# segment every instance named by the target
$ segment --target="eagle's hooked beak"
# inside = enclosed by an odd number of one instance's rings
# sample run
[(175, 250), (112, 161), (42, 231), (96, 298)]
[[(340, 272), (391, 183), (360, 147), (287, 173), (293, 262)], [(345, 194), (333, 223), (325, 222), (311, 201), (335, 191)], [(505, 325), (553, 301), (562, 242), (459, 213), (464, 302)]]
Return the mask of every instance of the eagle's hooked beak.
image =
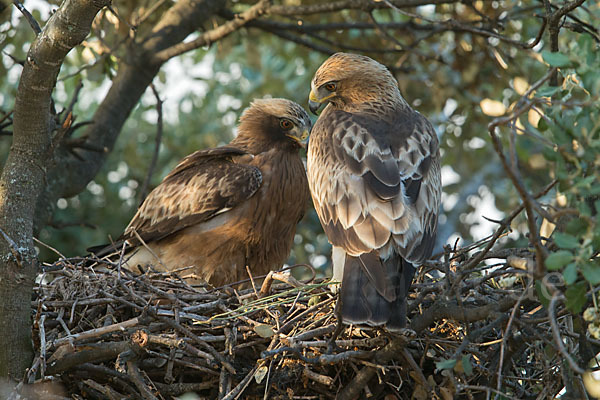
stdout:
[(308, 100), (309, 108), (310, 110), (313, 114), (318, 115), (318, 111), (321, 107), (323, 104), (329, 97), (319, 100), (313, 91), (314, 90), (311, 90), (309, 96), (309, 102)]
[(296, 141), (301, 147), (306, 148), (306, 144), (303, 142), (308, 138), (309, 134), (309, 129), (305, 128), (301, 129), (297, 127), (296, 127), (288, 134), (286, 135)]

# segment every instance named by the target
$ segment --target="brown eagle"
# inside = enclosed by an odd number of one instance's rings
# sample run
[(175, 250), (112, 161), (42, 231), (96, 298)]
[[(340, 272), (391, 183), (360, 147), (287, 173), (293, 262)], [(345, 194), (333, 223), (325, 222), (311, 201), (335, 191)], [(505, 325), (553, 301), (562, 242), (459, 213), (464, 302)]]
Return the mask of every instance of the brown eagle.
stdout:
[(263, 274), (285, 262), (290, 252), (297, 224), (304, 214), (309, 197), (308, 185), (304, 166), (299, 154), (302, 140), (306, 139), (311, 128), (311, 121), (304, 109), (294, 102), (283, 99), (261, 99), (254, 101), (241, 117), (236, 136), (229, 144), (221, 147), (197, 151), (182, 160), (147, 197), (119, 239), (110, 248), (114, 251), (125, 243), (127, 250), (125, 267), (131, 270), (151, 265), (156, 271), (170, 271), (193, 266), (181, 274), (189, 280), (205, 280), (216, 287), (247, 278), (246, 265), (256, 275)]
[(342, 283), (337, 311), (345, 323), (365, 323), (371, 325), (386, 325), (389, 330), (398, 330), (406, 324), (406, 297), (416, 268), (431, 255), (436, 233), (441, 187), (438, 140), (433, 127), (427, 119), (408, 105), (401, 95), (395, 79), (385, 66), (365, 56), (337, 52), (323, 63), (312, 80), (309, 104), (311, 111), (316, 112), (324, 103), (328, 103), (312, 130), (308, 151), (307, 169), (312, 198), (321, 223), (332, 245), (333, 279)]

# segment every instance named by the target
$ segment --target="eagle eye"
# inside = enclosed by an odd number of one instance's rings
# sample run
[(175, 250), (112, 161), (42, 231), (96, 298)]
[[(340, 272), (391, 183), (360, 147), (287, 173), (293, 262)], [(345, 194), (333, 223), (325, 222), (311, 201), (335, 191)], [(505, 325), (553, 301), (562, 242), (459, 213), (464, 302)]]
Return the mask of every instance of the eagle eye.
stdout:
[(284, 130), (290, 130), (293, 128), (294, 124), (288, 119), (284, 119), (286, 118), (280, 120), (280, 127)]
[(336, 83), (334, 82), (329, 82), (324, 85), (324, 86), (327, 91), (332, 92), (336, 90)]

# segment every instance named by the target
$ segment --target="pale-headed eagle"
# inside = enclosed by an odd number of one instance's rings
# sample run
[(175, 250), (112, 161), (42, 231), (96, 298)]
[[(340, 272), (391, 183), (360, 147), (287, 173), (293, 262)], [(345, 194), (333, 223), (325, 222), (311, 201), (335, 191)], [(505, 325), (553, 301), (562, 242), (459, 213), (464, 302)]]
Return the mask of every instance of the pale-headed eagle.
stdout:
[(438, 141), (434, 128), (427, 119), (408, 105), (401, 95), (395, 79), (385, 66), (365, 56), (337, 52), (323, 63), (312, 79), (309, 106), (315, 113), (324, 103), (328, 103), (312, 130), (307, 159), (308, 179), (314, 205), (323, 227), (332, 245), (333, 279), (342, 283), (338, 310), (344, 323), (365, 323), (371, 325), (386, 325), (389, 330), (397, 330), (405, 326), (407, 294), (416, 268), (431, 255), (435, 239), (441, 194), (441, 184)]
[[(119, 239), (109, 248), (119, 250), (125, 241), (127, 250), (125, 267), (131, 270), (150, 265), (157, 271), (170, 271), (193, 266), (180, 274), (190, 280), (205, 280), (216, 287), (248, 278), (247, 265), (254, 276), (264, 274), (285, 262), (290, 252), (297, 224), (304, 214), (309, 198), (308, 185), (304, 166), (299, 154), (302, 140), (307, 138), (312, 124), (305, 110), (295, 102), (283, 99), (261, 99), (254, 101), (241, 117), (236, 136), (229, 144), (222, 147), (197, 151), (182, 160), (147, 197)], [(106, 251), (94, 252), (100, 256)]]

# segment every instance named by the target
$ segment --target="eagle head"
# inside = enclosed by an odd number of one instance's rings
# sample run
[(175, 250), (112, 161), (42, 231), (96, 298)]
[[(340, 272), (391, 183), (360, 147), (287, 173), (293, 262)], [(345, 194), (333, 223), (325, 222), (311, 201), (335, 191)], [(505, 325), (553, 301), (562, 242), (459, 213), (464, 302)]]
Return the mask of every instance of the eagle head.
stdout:
[(302, 142), (307, 139), (312, 127), (312, 122), (306, 111), (298, 104), (290, 100), (279, 98), (272, 98), (270, 99), (255, 99), (245, 111), (240, 118), (240, 123), (238, 129), (238, 137), (241, 135), (253, 136), (262, 135), (262, 139), (277, 143), (291, 144), (293, 148), (304, 146)]
[(328, 58), (319, 68), (316, 72), (311, 83), (311, 89), (309, 97), (309, 109), (316, 114), (321, 107), (328, 102), (339, 108), (352, 104), (390, 100), (394, 102), (402, 100), (401, 96), (397, 86), (397, 81), (386, 67), (378, 62), (366, 56), (347, 53), (336, 53)]

